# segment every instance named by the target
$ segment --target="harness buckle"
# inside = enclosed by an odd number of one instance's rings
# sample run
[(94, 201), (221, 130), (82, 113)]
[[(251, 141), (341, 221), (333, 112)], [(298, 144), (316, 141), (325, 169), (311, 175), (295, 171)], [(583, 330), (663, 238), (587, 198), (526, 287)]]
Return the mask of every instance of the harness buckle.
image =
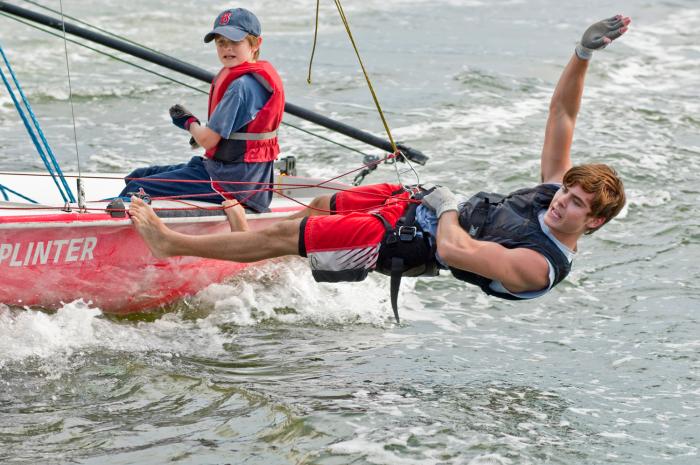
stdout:
[(406, 186), (406, 190), (410, 193), (410, 198), (413, 199), (421, 199), (425, 191), (425, 190), (422, 186), (417, 184), (417, 185)]
[(398, 236), (400, 241), (405, 242), (410, 242), (416, 237), (417, 233), (417, 227), (413, 226), (400, 226), (398, 230)]

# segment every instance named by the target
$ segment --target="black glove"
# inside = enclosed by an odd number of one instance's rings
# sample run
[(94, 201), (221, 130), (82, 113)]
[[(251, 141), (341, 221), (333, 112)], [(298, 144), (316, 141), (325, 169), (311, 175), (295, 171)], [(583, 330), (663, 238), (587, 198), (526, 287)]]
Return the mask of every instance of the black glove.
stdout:
[(583, 60), (590, 59), (594, 50), (603, 49), (614, 40), (618, 38), (627, 31), (627, 27), (630, 23), (631, 19), (622, 15), (619, 15), (600, 21), (590, 26), (584, 33), (580, 41), (575, 50), (578, 57)]
[(171, 117), (173, 124), (180, 128), (185, 130), (189, 130), (190, 125), (194, 122), (200, 123), (200, 121), (189, 111), (180, 104), (176, 104), (169, 109), (169, 113)]

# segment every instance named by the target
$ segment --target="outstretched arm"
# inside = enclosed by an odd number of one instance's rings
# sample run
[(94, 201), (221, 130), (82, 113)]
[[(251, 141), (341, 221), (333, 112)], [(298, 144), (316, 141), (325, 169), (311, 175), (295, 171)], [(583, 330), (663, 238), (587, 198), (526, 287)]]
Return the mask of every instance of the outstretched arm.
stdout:
[(576, 51), (562, 73), (551, 100), (549, 110), (541, 159), (541, 182), (548, 182), (557, 183), (561, 182), (565, 173), (572, 165), (570, 154), (576, 120), (580, 106), (588, 64), (594, 50), (602, 49), (626, 32), (632, 19), (620, 15), (596, 23), (588, 28), (582, 38), (581, 43), (577, 46)]
[(572, 165), (570, 153), (577, 115), (579, 110), (584, 86), (585, 76), (588, 66), (588, 60), (581, 60), (574, 54), (562, 74), (556, 87), (549, 106), (549, 114), (545, 131), (544, 143), (541, 156), (541, 181), (549, 183), (561, 183), (564, 174)]

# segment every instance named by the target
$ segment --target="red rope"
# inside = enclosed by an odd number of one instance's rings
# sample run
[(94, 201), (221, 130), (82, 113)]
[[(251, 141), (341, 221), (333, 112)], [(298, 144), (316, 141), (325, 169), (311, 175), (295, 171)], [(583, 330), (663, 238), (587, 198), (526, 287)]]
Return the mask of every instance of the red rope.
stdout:
[[(219, 206), (206, 207), (192, 204), (183, 200), (195, 197), (210, 197), (212, 193), (174, 195), (174, 196), (151, 197), (152, 200), (169, 200), (178, 202), (189, 206), (189, 208), (176, 208), (160, 207), (154, 210), (205, 210), (209, 211), (224, 210), (238, 204), (242, 204), (256, 193), (272, 191), (278, 195), (311, 210), (326, 213), (339, 213), (311, 206), (281, 192), (282, 189), (289, 190), (316, 188), (339, 192), (348, 191), (352, 188), (333, 187), (325, 185), (331, 182), (371, 166), (379, 164), (396, 157), (398, 154), (394, 153), (376, 161), (351, 170), (315, 184), (301, 184), (271, 183), (247, 181), (215, 181), (219, 184), (228, 185), (250, 185), (269, 186), (256, 189), (248, 189), (236, 191), (227, 191), (219, 194), (226, 198), (224, 194), (249, 194), (243, 200), (237, 199), (238, 203), (227, 207)], [(154, 182), (191, 183), (211, 183), (211, 180), (183, 180), (146, 177), (148, 178), (91, 176), (84, 175), (80, 178), (89, 179), (114, 179), (134, 181), (145, 180)], [(0, 207), (0, 210), (62, 210), (66, 207), (26, 206), (28, 207)], [(411, 203), (420, 202), (413, 199), (399, 199), (394, 196), (387, 196), (367, 192), (362, 195), (381, 197), (387, 201), (392, 198), (396, 200)], [(18, 173), (0, 172), (0, 175), (31, 176), (39, 176), (48, 177), (50, 174), (32, 173)], [(345, 210), (341, 213), (364, 212), (376, 208), (376, 206), (353, 210)], [(89, 211), (122, 211), (119, 209), (84, 208)], [(64, 177), (77, 178), (77, 175), (67, 175)]]

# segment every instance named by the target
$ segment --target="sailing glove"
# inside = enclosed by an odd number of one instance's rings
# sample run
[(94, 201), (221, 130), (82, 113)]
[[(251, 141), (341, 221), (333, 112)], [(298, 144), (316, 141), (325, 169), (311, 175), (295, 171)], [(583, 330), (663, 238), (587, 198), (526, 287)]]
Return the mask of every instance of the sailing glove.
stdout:
[(580, 41), (577, 45), (575, 51), (578, 57), (583, 60), (589, 60), (592, 56), (593, 51), (602, 49), (626, 32), (631, 21), (630, 17), (625, 17), (621, 15), (616, 16), (600, 21), (590, 26), (584, 33)]
[(194, 122), (200, 123), (200, 121), (188, 110), (179, 104), (175, 104), (169, 109), (169, 113), (171, 117), (173, 124), (182, 129), (189, 131), (190, 125)]
[(443, 186), (444, 187), (438, 187), (422, 198), (422, 204), (435, 211), (438, 218), (445, 212), (450, 211), (458, 211), (458, 202), (454, 194), (448, 188)]

